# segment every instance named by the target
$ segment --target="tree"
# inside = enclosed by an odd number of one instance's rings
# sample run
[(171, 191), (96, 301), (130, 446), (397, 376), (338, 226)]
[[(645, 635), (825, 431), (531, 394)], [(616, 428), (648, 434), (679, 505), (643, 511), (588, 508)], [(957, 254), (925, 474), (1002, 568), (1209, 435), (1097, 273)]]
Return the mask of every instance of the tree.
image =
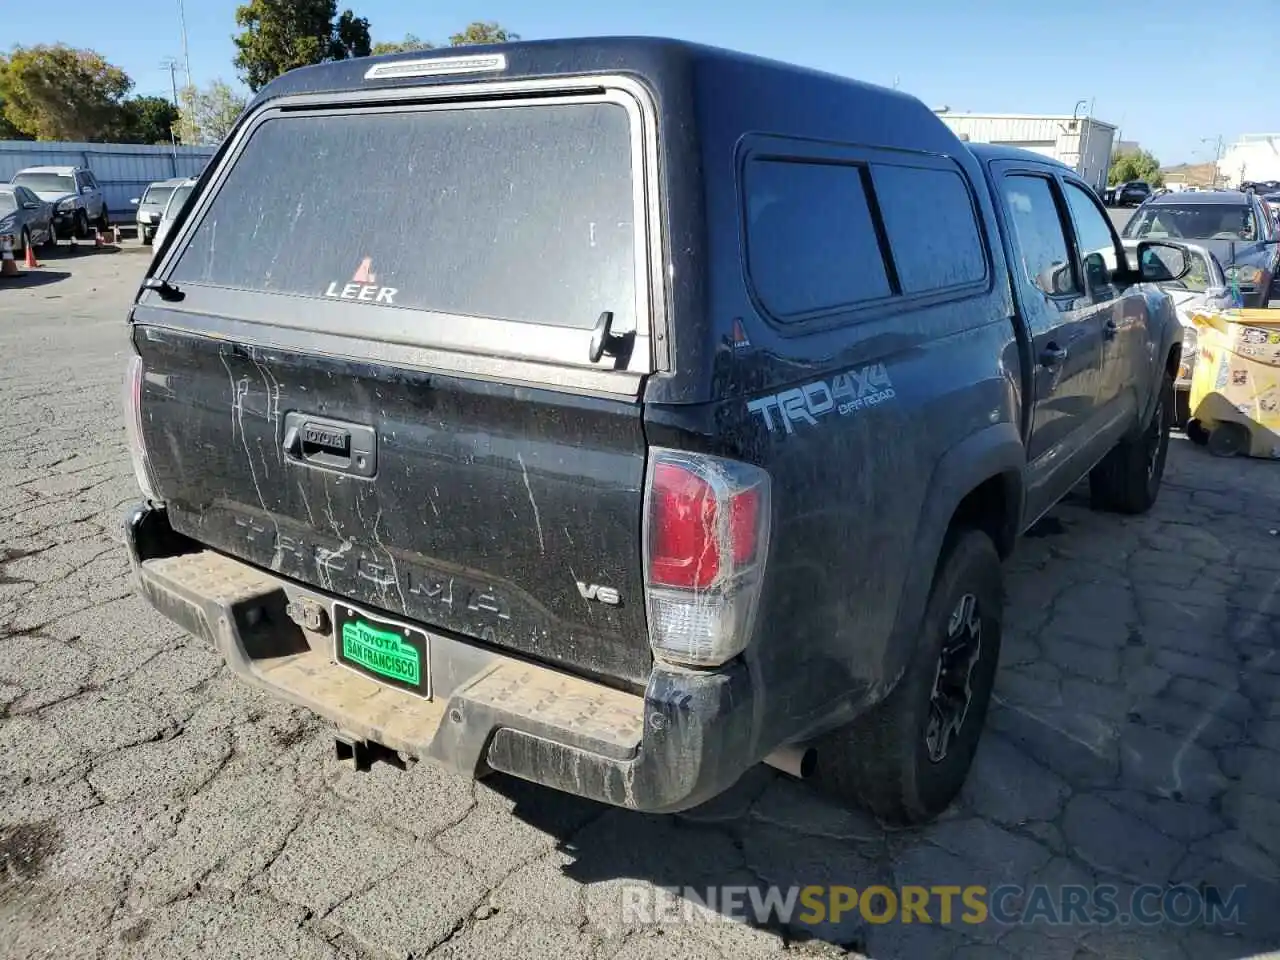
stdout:
[(402, 41), (383, 41), (373, 44), (371, 52), (376, 55), (436, 49), (432, 42), (422, 40), (414, 34), (406, 34)]
[[(32, 137), (20, 130), (10, 122), (6, 117), (3, 97), (0, 97), (0, 140), (30, 140)], [(0, 56), (0, 71), (2, 71), (4, 58)]]
[(181, 128), (184, 132), (184, 142), (215, 145), (225, 138), (247, 106), (247, 98), (239, 94), (221, 78), (214, 80), (203, 90), (190, 85), (181, 92), (182, 112), (182, 123)]
[(472, 23), (461, 32), (450, 37), (450, 44), (454, 47), (468, 45), (512, 42), (520, 39), (519, 35), (502, 27), (497, 23), (477, 21)]
[(4, 102), (4, 116), (13, 127), (40, 140), (94, 141), (108, 138), (121, 122), (122, 99), (134, 84), (125, 72), (109, 63), (99, 54), (91, 50), (74, 49), (64, 44), (16, 47), (0, 64), (0, 97)]
[(171, 142), (171, 131), (175, 137), (178, 133), (177, 123), (179, 118), (178, 108), (166, 98), (155, 96), (138, 96), (126, 100), (122, 103), (117, 127), (112, 133), (112, 138), (120, 142), (150, 144), (162, 143), (167, 144)]
[(1141, 149), (1117, 152), (1113, 158), (1107, 181), (1112, 185), (1133, 180), (1145, 181), (1154, 187), (1163, 186), (1164, 181), (1159, 162), (1150, 152)]
[(336, 0), (249, 0), (236, 9), (236, 23), (243, 30), (233, 38), (238, 50), (234, 63), (249, 88), (255, 92), (272, 79), (291, 69), (321, 62), (366, 56), (371, 52), (368, 19), (356, 17), (349, 9), (338, 15)]

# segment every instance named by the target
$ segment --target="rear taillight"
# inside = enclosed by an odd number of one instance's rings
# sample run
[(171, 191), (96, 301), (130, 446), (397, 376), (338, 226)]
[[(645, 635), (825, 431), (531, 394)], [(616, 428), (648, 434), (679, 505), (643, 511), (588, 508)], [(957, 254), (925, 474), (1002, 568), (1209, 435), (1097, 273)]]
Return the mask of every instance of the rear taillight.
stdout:
[(124, 408), (127, 441), (136, 479), (145, 499), (156, 504), (161, 502), (155, 490), (150, 465), (142, 435), (142, 409), (141, 398), (144, 370), (142, 358), (135, 354), (130, 357), (125, 379)]
[(714, 666), (724, 663), (745, 648), (752, 629), (768, 547), (770, 522), (769, 475), (758, 467), (717, 457), (654, 448), (648, 469), (644, 539), (645, 549), (646, 601), (651, 641), (656, 657), (665, 661), (696, 666)]

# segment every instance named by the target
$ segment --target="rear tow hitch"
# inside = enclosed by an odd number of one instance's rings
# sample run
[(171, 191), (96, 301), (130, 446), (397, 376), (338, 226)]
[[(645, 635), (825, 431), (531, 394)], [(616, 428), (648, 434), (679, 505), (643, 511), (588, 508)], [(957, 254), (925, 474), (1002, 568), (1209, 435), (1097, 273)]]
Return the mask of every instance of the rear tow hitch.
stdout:
[(343, 734), (339, 733), (335, 735), (335, 751), (336, 759), (340, 762), (351, 760), (356, 771), (365, 772), (369, 770), (377, 754), (376, 745), (372, 744), (367, 741)]
[(366, 772), (370, 770), (373, 763), (381, 761), (404, 770), (407, 765), (407, 757), (379, 743), (363, 739), (351, 734), (340, 731), (335, 734), (335, 758), (340, 762), (350, 761), (357, 772)]

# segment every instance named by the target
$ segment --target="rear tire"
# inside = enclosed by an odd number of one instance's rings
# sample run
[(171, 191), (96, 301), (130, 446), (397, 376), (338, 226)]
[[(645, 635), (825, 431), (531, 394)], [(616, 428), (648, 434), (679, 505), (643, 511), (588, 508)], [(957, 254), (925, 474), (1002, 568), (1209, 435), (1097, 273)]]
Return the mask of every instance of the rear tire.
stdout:
[(1174, 399), (1173, 378), (1165, 374), (1156, 406), (1147, 425), (1138, 434), (1125, 436), (1090, 473), (1091, 502), (1095, 509), (1131, 514), (1146, 513), (1157, 500), (1167, 458), (1169, 436), (1173, 418)]
[(1003, 587), (1000, 557), (989, 535), (976, 530), (962, 529), (950, 533), (938, 564), (913, 657), (891, 695), (847, 727), (827, 735), (817, 746), (816, 785), (841, 800), (863, 805), (884, 821), (897, 824), (921, 823), (933, 819), (948, 807), (965, 782), (985, 721), (998, 663), (1003, 609)]
[(110, 228), (109, 212), (106, 206), (104, 205), (102, 212), (96, 223), (96, 225), (101, 232), (105, 233)]
[(75, 240), (83, 240), (87, 238), (89, 226), (87, 216), (83, 208), (75, 213), (73, 232)]

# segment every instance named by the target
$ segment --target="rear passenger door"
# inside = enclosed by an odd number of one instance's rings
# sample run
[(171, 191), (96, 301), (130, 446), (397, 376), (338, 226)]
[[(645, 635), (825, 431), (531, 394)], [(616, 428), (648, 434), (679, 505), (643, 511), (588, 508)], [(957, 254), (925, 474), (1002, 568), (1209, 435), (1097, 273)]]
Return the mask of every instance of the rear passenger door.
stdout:
[(1106, 214), (1088, 190), (1080, 183), (1063, 177), (1062, 188), (1066, 199), (1079, 258), (1084, 289), (1083, 310), (1093, 314), (1101, 336), (1100, 362), (1097, 397), (1099, 444), (1106, 445), (1127, 427), (1137, 414), (1139, 401), (1138, 385), (1147, 382), (1147, 375), (1139, 370), (1144, 359), (1147, 327), (1149, 322), (1146, 300), (1139, 286), (1118, 286), (1115, 281), (1116, 269), (1125, 263), (1124, 252)]
[(1057, 180), (1051, 173), (1000, 164), (996, 184), (1013, 254), (1010, 265), (1016, 292), (1032, 339), (1032, 412), (1027, 441), (1030, 464), (1028, 507), (1032, 517), (1039, 514), (1069, 490), (1088, 464), (1081, 463), (1088, 455), (1090, 432), (1097, 409), (1102, 325), (1086, 294), (1074, 252), (1068, 211)]
[(86, 213), (90, 220), (95, 220), (101, 216), (103, 209), (103, 201), (99, 187), (94, 177), (89, 171), (81, 171), (77, 176), (77, 187), (83, 198), (83, 202)]

